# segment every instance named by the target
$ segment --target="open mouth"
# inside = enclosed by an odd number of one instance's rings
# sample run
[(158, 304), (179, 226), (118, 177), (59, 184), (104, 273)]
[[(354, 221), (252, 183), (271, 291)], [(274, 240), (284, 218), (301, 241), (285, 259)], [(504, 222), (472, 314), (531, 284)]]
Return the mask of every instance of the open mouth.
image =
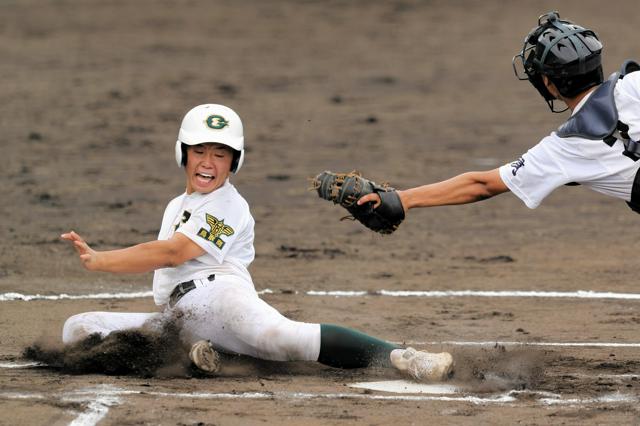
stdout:
[(203, 173), (196, 173), (196, 176), (199, 181), (205, 184), (209, 183), (215, 179), (215, 176), (209, 174)]

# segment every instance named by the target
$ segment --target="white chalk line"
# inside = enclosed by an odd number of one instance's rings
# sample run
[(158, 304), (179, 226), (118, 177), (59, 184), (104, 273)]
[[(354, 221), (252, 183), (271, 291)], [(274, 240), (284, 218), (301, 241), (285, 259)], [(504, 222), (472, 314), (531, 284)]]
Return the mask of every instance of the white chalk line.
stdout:
[(12, 292), (0, 294), (0, 301), (23, 301), (46, 300), (51, 300), (55, 301), (60, 300), (71, 300), (94, 299), (122, 299), (143, 298), (152, 297), (153, 293), (149, 291), (147, 292), (117, 293), (102, 293), (78, 295), (71, 295), (63, 293), (56, 295), (44, 295), (38, 294), (32, 295), (28, 295)]
[[(119, 397), (123, 390), (106, 385), (101, 387), (83, 389), (66, 393), (61, 396), (60, 400), (64, 402), (76, 402), (88, 404), (86, 410), (77, 414), (79, 415), (68, 424), (71, 426), (94, 426), (104, 418), (108, 413), (110, 407), (118, 405), (122, 402)], [(44, 400), (52, 398), (52, 396), (39, 393), (0, 392), (0, 398), (8, 399), (27, 400)], [(58, 394), (53, 397), (59, 397)]]
[(618, 403), (623, 404), (637, 404), (640, 400), (637, 396), (617, 392), (604, 395), (594, 398), (566, 398), (562, 399), (548, 398), (542, 398), (537, 401), (545, 405), (551, 405), (556, 406), (560, 405), (571, 406), (580, 406), (598, 404), (614, 404)]
[(79, 414), (68, 426), (93, 426), (98, 424), (102, 419), (106, 417), (109, 411), (110, 407), (119, 405), (122, 402), (118, 395), (113, 395), (102, 393), (99, 390), (88, 398), (84, 397), (81, 395), (70, 395), (62, 397), (62, 401), (88, 403), (86, 411)]
[(621, 374), (597, 374), (593, 375), (581, 373), (555, 373), (550, 376), (559, 377), (565, 377), (569, 376), (577, 378), (581, 378), (592, 379), (594, 378), (599, 379), (622, 380), (622, 381), (640, 378), (640, 374), (623, 373)]
[(37, 362), (0, 362), (0, 368), (14, 369), (29, 368), (43, 366), (44, 364)]
[[(402, 401), (417, 402), (426, 401), (471, 403), (477, 405), (517, 403), (521, 398), (525, 403), (531, 401), (530, 396), (540, 396), (535, 402), (542, 405), (570, 405), (574, 406), (600, 404), (620, 404), (639, 403), (640, 399), (635, 395), (616, 392), (593, 398), (585, 398), (573, 397), (565, 398), (558, 394), (535, 391), (511, 391), (486, 396), (468, 395), (453, 396), (449, 395), (381, 395), (366, 393), (344, 393), (276, 392), (253, 392), (219, 393), (197, 392), (192, 393), (180, 392), (176, 393), (168, 392), (141, 391), (122, 389), (106, 385), (101, 387), (83, 389), (62, 395), (63, 401), (88, 402), (88, 409), (76, 418), (72, 424), (85, 426), (94, 425), (106, 416), (110, 407), (117, 405), (121, 403), (120, 397), (135, 395), (155, 397), (189, 399), (230, 400), (234, 399), (263, 400), (298, 400), (323, 399), (393, 401)], [(0, 398), (11, 399), (45, 399), (44, 395), (40, 393), (30, 393), (0, 392)]]
[(527, 298), (558, 298), (581, 299), (611, 299), (640, 300), (640, 294), (636, 293), (622, 293), (590, 291), (580, 290), (571, 292), (555, 291), (475, 291), (477, 290), (441, 291), (437, 290), (431, 291), (408, 291), (400, 290), (396, 291), (382, 290), (377, 291), (307, 291), (305, 295), (318, 296), (351, 297), (372, 296), (407, 297), (432, 298), (459, 297), (482, 297), (499, 298), (504, 297)]
[[(471, 290), (449, 291), (406, 291), (402, 290), (394, 291), (387, 290), (371, 291), (348, 291), (344, 290), (328, 291), (311, 290), (304, 292), (275, 291), (270, 289), (262, 289), (257, 294), (289, 294), (325, 297), (357, 297), (374, 296), (397, 297), (438, 298), (473, 297), (502, 298), (560, 298), (567, 299), (640, 300), (640, 293), (622, 293), (579, 290), (571, 292), (555, 291), (481, 291)], [(99, 299), (122, 299), (145, 298), (154, 296), (150, 290), (145, 292), (113, 293), (103, 293), (71, 295), (65, 293), (54, 295), (44, 295), (38, 294), (30, 295), (13, 292), (0, 294), (0, 301), (64, 300)]]
[(541, 342), (537, 341), (533, 342), (503, 341), (404, 341), (400, 342), (390, 342), (392, 343), (410, 346), (414, 345), (417, 346), (442, 345), (457, 346), (478, 346), (482, 347), (505, 346), (518, 346), (541, 347), (567, 347), (598, 348), (640, 348), (640, 343), (632, 342), (623, 343), (621, 342)]

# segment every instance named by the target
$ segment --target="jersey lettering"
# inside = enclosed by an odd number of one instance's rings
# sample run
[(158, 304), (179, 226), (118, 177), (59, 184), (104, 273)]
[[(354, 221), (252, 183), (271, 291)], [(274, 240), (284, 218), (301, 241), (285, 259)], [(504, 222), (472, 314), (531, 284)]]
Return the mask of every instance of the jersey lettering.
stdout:
[(525, 165), (525, 160), (522, 158), (520, 158), (516, 161), (511, 163), (512, 171), (513, 176), (516, 176), (518, 170)]
[(185, 210), (186, 211), (183, 211), (181, 219), (178, 223), (174, 225), (174, 233), (180, 226), (180, 225), (187, 222), (191, 215), (191, 213), (190, 212)]

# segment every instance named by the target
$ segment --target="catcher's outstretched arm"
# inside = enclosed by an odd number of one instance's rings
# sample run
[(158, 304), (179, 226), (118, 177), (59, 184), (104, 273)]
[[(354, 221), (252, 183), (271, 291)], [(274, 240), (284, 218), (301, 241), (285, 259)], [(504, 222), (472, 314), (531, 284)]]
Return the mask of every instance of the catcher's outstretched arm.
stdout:
[[(411, 208), (463, 204), (471, 203), (483, 200), (505, 192), (510, 191), (500, 177), (499, 168), (490, 171), (478, 172), (467, 172), (444, 181), (404, 190), (399, 190), (398, 193), (405, 211)], [(357, 200), (359, 205), (372, 201), (376, 203), (376, 208), (380, 197), (376, 194), (369, 194)]]

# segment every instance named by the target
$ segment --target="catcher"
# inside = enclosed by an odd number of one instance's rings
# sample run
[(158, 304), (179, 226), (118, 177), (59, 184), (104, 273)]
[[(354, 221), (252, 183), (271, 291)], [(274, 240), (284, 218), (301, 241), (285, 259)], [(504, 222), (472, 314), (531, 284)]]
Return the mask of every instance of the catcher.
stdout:
[[(518, 197), (530, 208), (535, 208), (554, 190), (564, 185), (583, 185), (595, 191), (624, 200), (633, 211), (640, 213), (640, 107), (640, 71), (640, 65), (632, 61), (626, 61), (619, 70), (604, 81), (601, 60), (602, 45), (595, 32), (560, 18), (556, 11), (540, 16), (537, 26), (527, 35), (523, 48), (513, 59), (514, 71), (521, 80), (528, 80), (544, 98), (552, 112), (572, 111), (571, 117), (562, 125), (515, 161), (489, 171), (465, 173), (444, 181), (400, 191), (362, 183), (340, 184), (340, 181), (363, 180), (361, 176), (350, 174), (336, 175), (328, 172), (318, 175), (314, 183), (321, 197), (339, 203), (350, 211), (354, 217), (370, 228), (383, 233), (393, 232), (402, 220), (406, 211), (412, 208), (473, 203), (510, 191)], [(554, 101), (563, 102), (567, 107), (557, 111)], [(524, 71), (519, 73), (516, 65), (519, 61)], [(379, 229), (378, 223), (390, 224)]]
[(97, 251), (91, 248), (83, 237), (72, 231), (61, 236), (74, 246), (84, 267), (89, 270), (119, 273), (137, 273), (154, 271), (153, 292), (155, 302), (160, 308), (158, 312), (141, 313), (91, 312), (74, 315), (64, 323), (62, 339), (64, 343), (73, 343), (95, 333), (104, 336), (115, 331), (136, 328), (155, 322), (165, 313), (176, 310), (183, 311), (181, 337), (195, 366), (204, 372), (215, 373), (221, 367), (218, 352), (247, 355), (266, 360), (284, 361), (291, 360), (316, 361), (332, 367), (355, 368), (377, 365), (397, 368), (418, 380), (444, 380), (452, 373), (453, 361), (449, 353), (430, 353), (398, 346), (345, 327), (328, 324), (306, 323), (289, 320), (258, 297), (248, 268), (254, 257), (254, 221), (246, 201), (230, 182), (231, 175), (239, 172), (244, 160), (244, 139), (241, 118), (231, 109), (223, 105), (207, 104), (195, 107), (186, 114), (182, 122), (175, 148), (176, 161), (185, 171), (186, 191), (169, 202), (164, 214), (158, 239), (126, 248), (108, 251)]

